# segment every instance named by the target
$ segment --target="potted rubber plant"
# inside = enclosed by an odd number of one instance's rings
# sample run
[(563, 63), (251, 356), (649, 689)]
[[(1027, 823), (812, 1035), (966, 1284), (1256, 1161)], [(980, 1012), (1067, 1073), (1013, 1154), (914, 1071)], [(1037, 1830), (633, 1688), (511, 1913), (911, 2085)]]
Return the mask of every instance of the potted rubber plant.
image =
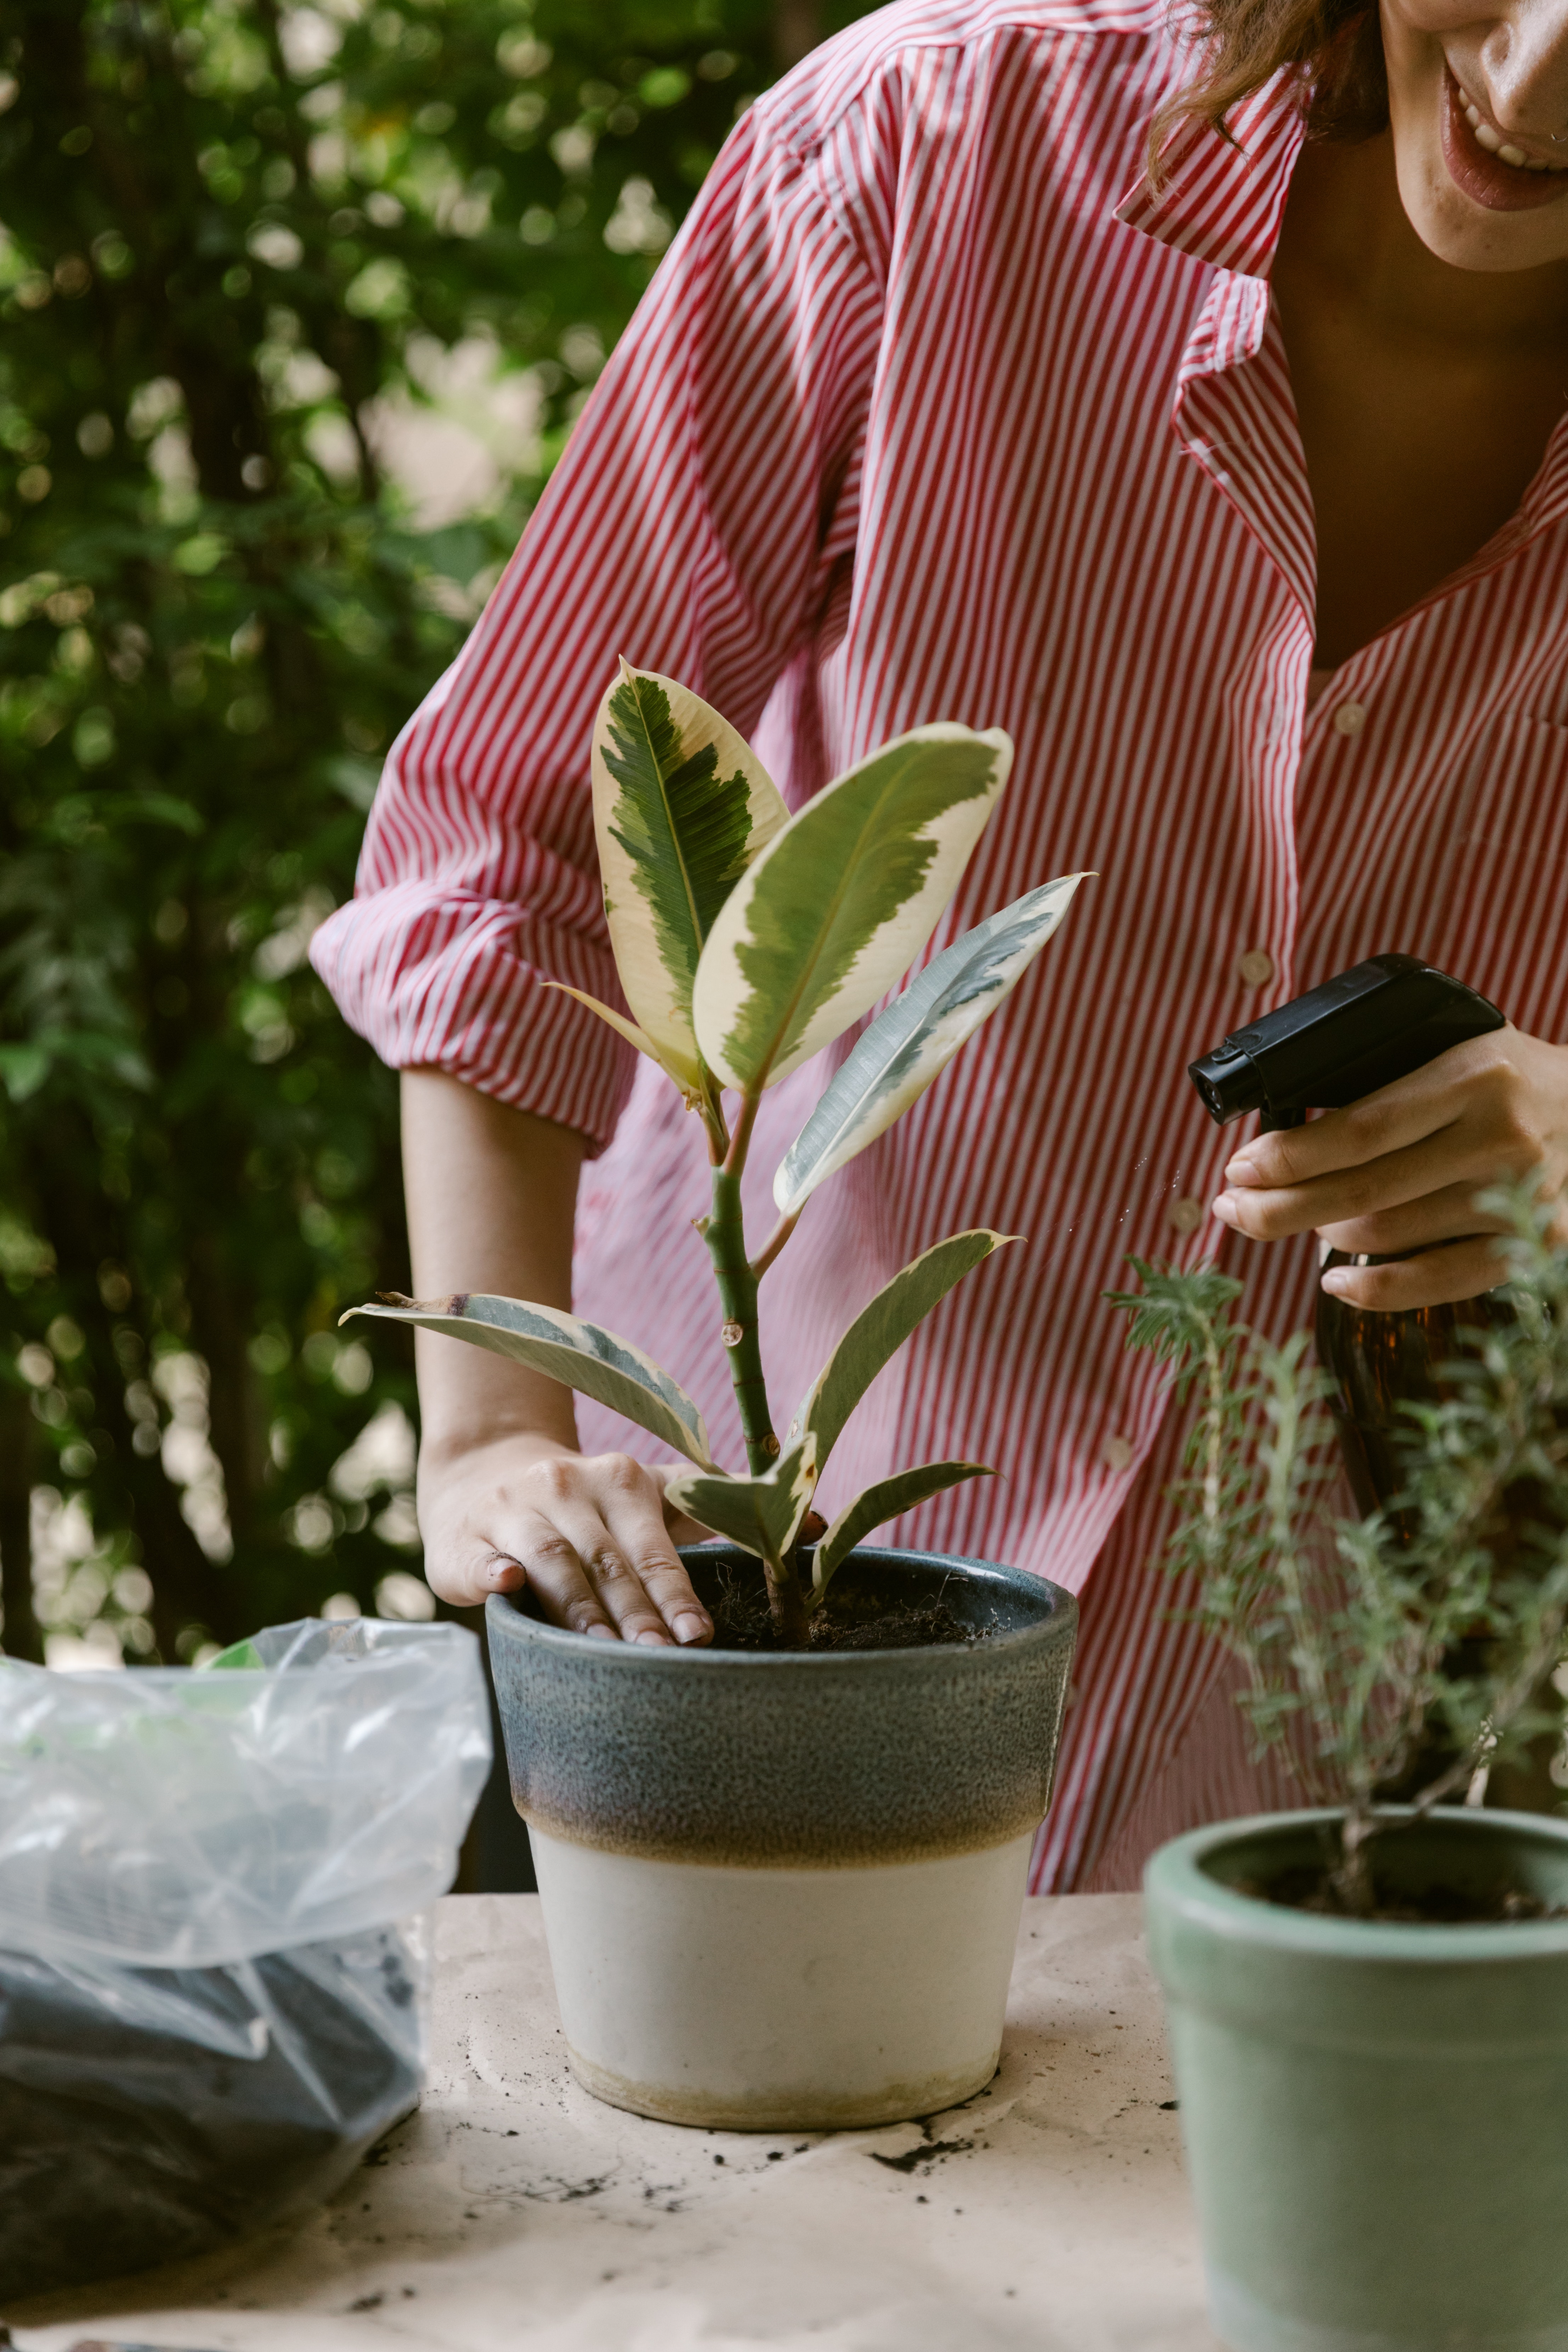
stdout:
[(989, 1465), (948, 1460), (892, 1472), (822, 1524), (812, 1499), (837, 1438), (864, 1391), (926, 1315), (1010, 1238), (980, 1226), (937, 1242), (858, 1314), (782, 1431), (767, 1391), (759, 1341), (759, 1289), (814, 1193), (904, 1112), (1015, 986), (1062, 920), (1082, 875), (1035, 887), (942, 950), (863, 1029), (774, 1173), (775, 1226), (756, 1242), (743, 1231), (741, 1187), (762, 1094), (862, 1021), (925, 949), (1008, 780), (1008, 737), (947, 723), (919, 727), (859, 761), (793, 814), (743, 739), (678, 682), (624, 665), (599, 708), (592, 742), (593, 804), (608, 930), (626, 1010), (581, 999), (666, 1073), (702, 1126), (711, 1168), (704, 1240), (746, 1454), (744, 1468), (716, 1462), (700, 1405), (633, 1341), (552, 1307), (486, 1296), (384, 1301), (358, 1311), (477, 1342), (612, 1407), (685, 1460), (668, 1498), (718, 1538), (682, 1555), (720, 1630), (708, 1650), (607, 1644), (544, 1625), (510, 1597), (490, 1596), (488, 1622), (514, 1799), (529, 1823), (568, 2049), (580, 2080), (612, 2102), (673, 2120), (766, 2129), (872, 2123), (935, 2110), (977, 2090), (994, 2071), (1031, 1842), (1047, 1804), (1077, 1620), (1071, 1596), (1034, 1575), (994, 1564), (867, 1546), (876, 1528)]
[(1534, 2352), (1568, 2338), (1568, 1822), (1483, 1805), (1484, 1780), (1560, 1724), (1547, 1695), (1568, 1624), (1568, 1251), (1552, 1245), (1546, 1212), (1519, 1190), (1483, 1195), (1481, 1206), (1507, 1218), (1512, 1315), (1467, 1337), (1469, 1352), (1445, 1370), (1442, 1401), (1410, 1409), (1402, 1493), (1385, 1513), (1358, 1523), (1331, 1521), (1326, 1506), (1333, 1463), (1325, 1377), (1307, 1364), (1305, 1334), (1276, 1349), (1233, 1320), (1238, 1285), (1210, 1268), (1184, 1275), (1139, 1263), (1142, 1289), (1120, 1297), (1133, 1345), (1156, 1350), (1200, 1401), (1169, 1564), (1242, 1671), (1241, 1699), (1258, 1745), (1278, 1749), (1301, 1784), (1306, 1810), (1205, 1827), (1161, 1848), (1144, 1881), (1152, 1957), (1163, 1986), (1216, 2329), (1236, 2352)]

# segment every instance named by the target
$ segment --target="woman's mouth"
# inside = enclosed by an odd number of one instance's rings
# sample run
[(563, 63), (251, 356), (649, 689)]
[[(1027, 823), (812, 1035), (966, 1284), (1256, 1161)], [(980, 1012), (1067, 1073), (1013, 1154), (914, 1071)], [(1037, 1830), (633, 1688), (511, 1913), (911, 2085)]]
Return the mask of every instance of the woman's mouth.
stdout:
[(1489, 211), (1518, 211), (1536, 208), (1568, 196), (1568, 147), (1560, 158), (1544, 154), (1537, 142), (1528, 150), (1515, 143), (1491, 123), (1477, 102), (1446, 66), (1442, 136), (1444, 156), (1449, 173), (1461, 193)]

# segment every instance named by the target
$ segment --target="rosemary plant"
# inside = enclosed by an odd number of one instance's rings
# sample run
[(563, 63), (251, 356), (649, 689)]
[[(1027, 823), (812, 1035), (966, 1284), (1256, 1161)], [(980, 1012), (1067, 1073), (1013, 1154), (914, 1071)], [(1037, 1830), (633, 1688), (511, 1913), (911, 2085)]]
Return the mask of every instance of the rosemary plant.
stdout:
[[(1234, 1318), (1242, 1285), (1210, 1266), (1188, 1274), (1132, 1259), (1142, 1289), (1110, 1298), (1129, 1318), (1128, 1343), (1171, 1364), (1179, 1398), (1198, 1401), (1184, 1477), (1173, 1491), (1183, 1508), (1163, 1563), (1194, 1594), (1191, 1613), (1241, 1664), (1247, 1682), (1239, 1697), (1259, 1750), (1276, 1748), (1309, 1796), (1342, 1809), (1342, 1848), (1333, 1893), (1345, 1908), (1363, 1914), (1374, 1907), (1370, 1840), (1464, 1793), (1481, 1766), (1498, 1763), (1556, 1722), (1539, 1697), (1563, 1654), (1568, 1617), (1568, 1247), (1552, 1245), (1550, 1212), (1528, 1185), (1485, 1193), (1478, 1205), (1504, 1220), (1511, 1317), (1464, 1336), (1469, 1351), (1445, 1368), (1442, 1402), (1407, 1407), (1404, 1489), (1388, 1510), (1355, 1523), (1331, 1518), (1327, 1493), (1336, 1469), (1327, 1376), (1307, 1363), (1308, 1334), (1276, 1348)], [(1396, 1813), (1379, 1804), (1379, 1792), (1405, 1777), (1436, 1729), (1445, 1760)]]
[(758, 1292), (815, 1191), (900, 1117), (1008, 993), (1062, 921), (1081, 874), (1041, 885), (953, 940), (870, 1023), (840, 1063), (773, 1178), (776, 1224), (758, 1247), (746, 1238), (742, 1187), (762, 1094), (859, 1023), (923, 950), (962, 877), (1008, 777), (1013, 748), (1005, 734), (944, 723), (921, 727), (874, 751), (792, 814), (749, 746), (717, 712), (675, 681), (624, 665), (600, 705), (592, 748), (594, 815), (608, 934), (627, 1011), (566, 990), (664, 1071), (701, 1124), (711, 1170), (709, 1213), (693, 1221), (707, 1245), (746, 1461), (743, 1474), (715, 1463), (701, 1411), (675, 1380), (628, 1340), (549, 1307), (465, 1293), (442, 1301), (395, 1300), (358, 1310), (460, 1337), (524, 1362), (609, 1406), (684, 1456), (690, 1466), (666, 1484), (668, 1502), (763, 1560), (776, 1640), (799, 1647), (837, 1565), (869, 1531), (947, 1487), (991, 1471), (972, 1462), (931, 1463), (895, 1473), (848, 1502), (822, 1534), (806, 1568), (801, 1531), (831, 1447), (869, 1382), (951, 1287), (1012, 1238), (983, 1228), (939, 1241), (882, 1288), (847, 1330), (781, 1437), (764, 1377)]

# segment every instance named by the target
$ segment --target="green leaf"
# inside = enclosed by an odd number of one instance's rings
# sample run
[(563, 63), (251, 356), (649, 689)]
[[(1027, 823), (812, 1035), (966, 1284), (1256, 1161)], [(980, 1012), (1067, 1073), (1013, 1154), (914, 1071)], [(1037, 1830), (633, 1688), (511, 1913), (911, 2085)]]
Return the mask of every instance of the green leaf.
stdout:
[(253, 1639), (247, 1637), (227, 1647), (216, 1656), (209, 1657), (203, 1671), (239, 1670), (260, 1670), (264, 1663)]
[(699, 1408), (675, 1380), (628, 1341), (564, 1312), (536, 1304), (485, 1295), (458, 1294), (441, 1301), (400, 1300), (350, 1309), (341, 1321), (358, 1316), (385, 1319), (466, 1339), (541, 1372), (621, 1413), (703, 1468), (711, 1468), (707, 1431)]
[(940, 1461), (900, 1472), (868, 1488), (834, 1519), (816, 1546), (813, 1562), (814, 1591), (819, 1600), (844, 1558), (868, 1532), (942, 1491), (975, 1477), (996, 1475), (990, 1466), (962, 1461)]
[(104, 821), (121, 825), (137, 823), (170, 827), (195, 839), (206, 829), (205, 817), (190, 803), (175, 795), (155, 791), (138, 791), (108, 802), (103, 806)]
[(1039, 887), (973, 928), (937, 957), (859, 1038), (778, 1168), (773, 1183), (774, 1202), (784, 1215), (797, 1214), (811, 1192), (900, 1118), (1014, 987), (1058, 926), (1084, 874), (1075, 874)]
[(623, 989), (635, 1020), (669, 1076), (689, 1092), (700, 1087), (701, 1072), (691, 1013), (693, 983), (704, 943), (721, 908), (748, 866), (786, 823), (785, 804), (748, 746), (720, 715), (676, 682), (622, 664), (621, 677), (605, 695), (595, 721), (592, 746), (595, 821), (610, 937)]
[(212, 572), (222, 562), (228, 551), (228, 543), (222, 536), (210, 532), (200, 532), (180, 543), (173, 550), (172, 562), (183, 572), (191, 576), (201, 576)]
[(47, 1080), (50, 1068), (50, 1055), (44, 1047), (31, 1044), (0, 1045), (0, 1081), (12, 1101), (18, 1104), (26, 1101)]
[(351, 754), (342, 754), (326, 761), (322, 771), (325, 780), (353, 809), (367, 814), (374, 799), (381, 774), (381, 762)]
[(918, 1325), (958, 1281), (994, 1252), (1020, 1237), (976, 1228), (949, 1237), (921, 1255), (883, 1287), (846, 1331), (791, 1424), (790, 1433), (813, 1433), (817, 1440), (816, 1465), (820, 1472), (851, 1412), (870, 1383)]
[(667, 1502), (748, 1551), (777, 1562), (795, 1541), (816, 1486), (817, 1449), (815, 1436), (809, 1433), (787, 1450), (770, 1472), (759, 1478), (732, 1478), (719, 1475), (679, 1474), (666, 1484)]
[(847, 1027), (892, 985), (924, 945), (956, 887), (1010, 771), (1013, 747), (1005, 734), (944, 724), (922, 728), (889, 744), (830, 785), (794, 816), (751, 866), (723, 905), (702, 952), (692, 1001), (697, 1040), (706, 1061), (725, 1083), (753, 1092), (776, 1082)]

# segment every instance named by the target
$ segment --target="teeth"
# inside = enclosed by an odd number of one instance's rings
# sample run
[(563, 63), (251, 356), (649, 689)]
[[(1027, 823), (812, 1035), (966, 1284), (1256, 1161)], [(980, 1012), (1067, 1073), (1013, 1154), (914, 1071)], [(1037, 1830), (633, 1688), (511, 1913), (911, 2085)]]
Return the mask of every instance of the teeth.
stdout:
[(1461, 100), (1463, 111), (1479, 144), (1487, 152), (1510, 167), (1538, 172), (1562, 173), (1568, 170), (1568, 158), (1562, 162), (1531, 156), (1512, 142), (1505, 142), (1501, 136), (1481, 114), (1475, 101), (1456, 79), (1455, 85)]

